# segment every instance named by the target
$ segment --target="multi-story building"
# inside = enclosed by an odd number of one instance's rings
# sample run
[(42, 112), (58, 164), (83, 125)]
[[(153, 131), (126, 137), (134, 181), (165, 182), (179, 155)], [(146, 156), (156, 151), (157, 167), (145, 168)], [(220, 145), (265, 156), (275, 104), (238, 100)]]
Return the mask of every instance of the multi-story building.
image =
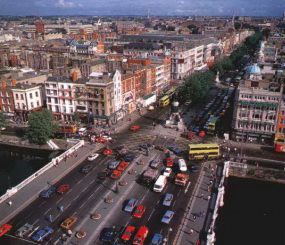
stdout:
[(80, 65), (80, 70), (83, 77), (89, 78), (90, 74), (93, 72), (101, 73), (106, 72), (106, 65), (105, 60), (101, 59), (97, 60), (95, 60), (87, 61), (87, 62)]
[(21, 121), (25, 122), (28, 120), (28, 116), (31, 112), (40, 110), (42, 108), (43, 104), (42, 89), (41, 85), (16, 84), (11, 90), (12, 90), (14, 101), (15, 109), (15, 113), (21, 120)]
[(238, 87), (235, 98), (233, 125), (232, 124), (234, 130), (233, 135), (236, 140), (247, 140), (251, 142), (273, 142), (275, 134), (278, 116), (278, 110), (282, 95), (282, 86), (278, 83), (272, 81), (272, 79), (263, 79), (260, 68), (256, 65), (248, 67), (245, 79)]
[(283, 94), (280, 105), (279, 110), (277, 122), (275, 138), (275, 150), (278, 152), (285, 152), (285, 91), (283, 91)]
[(13, 97), (12, 88), (16, 85), (16, 81), (15, 80), (9, 81), (3, 80), (0, 84), (1, 84), (0, 89), (0, 111), (9, 116), (13, 117), (14, 115), (14, 101)]

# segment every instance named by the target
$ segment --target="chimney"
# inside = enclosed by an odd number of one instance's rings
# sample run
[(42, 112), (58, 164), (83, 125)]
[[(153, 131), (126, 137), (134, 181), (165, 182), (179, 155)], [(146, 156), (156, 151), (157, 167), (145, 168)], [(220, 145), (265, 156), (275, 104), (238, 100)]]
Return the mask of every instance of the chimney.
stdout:
[(12, 79), (12, 85), (13, 87), (16, 86), (17, 81), (14, 79)]
[(78, 78), (78, 72), (77, 71), (73, 71), (71, 79), (74, 83)]

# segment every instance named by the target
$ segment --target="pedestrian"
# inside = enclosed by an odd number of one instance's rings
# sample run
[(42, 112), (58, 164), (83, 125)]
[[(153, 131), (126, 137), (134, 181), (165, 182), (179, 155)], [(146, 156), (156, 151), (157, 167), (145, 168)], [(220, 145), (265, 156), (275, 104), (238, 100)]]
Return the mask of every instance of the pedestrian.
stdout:
[(209, 194), (207, 198), (208, 200), (208, 202), (211, 198), (211, 197)]
[(190, 229), (190, 234), (193, 234), (194, 230), (193, 232), (193, 229)]
[(196, 220), (196, 216), (194, 214), (193, 217), (194, 223)]

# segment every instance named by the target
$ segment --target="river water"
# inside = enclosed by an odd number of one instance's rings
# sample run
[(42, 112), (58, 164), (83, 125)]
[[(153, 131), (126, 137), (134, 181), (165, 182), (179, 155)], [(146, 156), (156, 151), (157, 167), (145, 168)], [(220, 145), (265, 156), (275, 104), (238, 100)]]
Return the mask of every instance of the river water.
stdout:
[(216, 224), (216, 236), (217, 238), (216, 245), (285, 245), (285, 185), (275, 183), (259, 181), (258, 180), (230, 177), (227, 182), (226, 191), (224, 202), (225, 203), (224, 207), (220, 209), (219, 215)]
[(7, 147), (0, 146), (0, 196), (4, 194), (6, 190), (18, 184), (26, 178), (38, 170), (50, 161), (53, 154), (49, 152), (42, 152), (31, 150), (12, 149)]

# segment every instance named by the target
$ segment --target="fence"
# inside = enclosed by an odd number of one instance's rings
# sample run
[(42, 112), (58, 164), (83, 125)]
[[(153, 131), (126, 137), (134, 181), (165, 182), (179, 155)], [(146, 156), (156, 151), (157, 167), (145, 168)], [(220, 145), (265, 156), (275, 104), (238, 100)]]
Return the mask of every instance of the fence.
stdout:
[(79, 140), (77, 144), (73, 146), (69, 149), (60, 155), (55, 158), (53, 158), (51, 162), (50, 162), (33, 174), (20, 183), (18, 185), (7, 190), (5, 194), (0, 197), (0, 203), (2, 203), (3, 202), (16, 193), (21, 189), (27, 185), (32, 181), (48, 170), (67, 157), (72, 153), (84, 145), (84, 140)]

